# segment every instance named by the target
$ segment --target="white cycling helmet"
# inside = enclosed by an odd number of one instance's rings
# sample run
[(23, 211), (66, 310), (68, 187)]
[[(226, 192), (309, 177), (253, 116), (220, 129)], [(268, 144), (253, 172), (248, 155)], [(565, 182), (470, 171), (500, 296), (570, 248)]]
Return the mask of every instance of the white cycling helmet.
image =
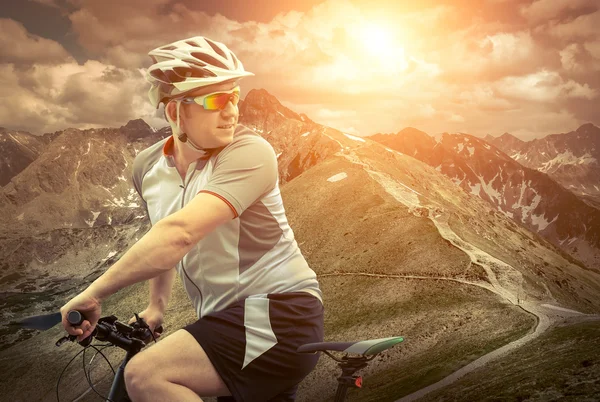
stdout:
[(152, 84), (148, 94), (152, 105), (158, 108), (161, 102), (167, 103), (170, 99), (177, 98), (184, 93), (194, 89), (247, 76), (253, 76), (253, 73), (245, 71), (243, 66), (232, 51), (223, 44), (201, 36), (196, 36), (156, 48), (148, 53), (154, 63), (147, 71), (146, 79)]

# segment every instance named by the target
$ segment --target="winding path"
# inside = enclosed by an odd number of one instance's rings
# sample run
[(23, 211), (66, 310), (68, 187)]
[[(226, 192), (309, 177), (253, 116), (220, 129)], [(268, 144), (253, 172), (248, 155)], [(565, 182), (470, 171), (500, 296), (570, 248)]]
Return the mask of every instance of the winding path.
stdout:
[[(402, 398), (395, 402), (406, 402), (416, 400), (435, 390), (445, 387), (467, 374), (537, 338), (549, 328), (553, 323), (566, 318), (576, 316), (588, 318), (593, 316), (561, 307), (535, 301), (526, 301), (521, 299), (521, 295), (526, 295), (523, 286), (523, 276), (519, 271), (510, 265), (498, 259), (460, 238), (450, 227), (448, 223), (448, 214), (435, 212), (430, 207), (428, 218), (432, 220), (442, 237), (469, 256), (472, 263), (479, 265), (485, 270), (489, 284), (482, 282), (473, 282), (464, 280), (442, 277), (426, 277), (407, 275), (360, 274), (360, 275), (398, 277), (417, 279), (432, 279), (453, 281), (484, 288), (496, 294), (503, 299), (538, 317), (534, 331), (479, 358), (439, 381)], [(411, 210), (417, 207), (423, 208), (417, 195), (423, 196), (414, 190), (383, 173), (372, 170), (370, 166), (359, 158), (355, 153), (341, 153), (336, 154), (358, 165), (362, 166), (369, 175), (382, 186), (384, 190), (400, 203), (406, 206)], [(592, 319), (600, 319), (598, 315)], [(348, 275), (358, 275), (354, 273)]]

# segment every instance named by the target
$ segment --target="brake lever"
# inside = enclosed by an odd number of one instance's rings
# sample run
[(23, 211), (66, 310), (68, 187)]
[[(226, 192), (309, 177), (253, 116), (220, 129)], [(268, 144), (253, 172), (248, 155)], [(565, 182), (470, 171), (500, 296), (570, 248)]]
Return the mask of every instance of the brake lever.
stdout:
[[(151, 330), (149, 326), (143, 318), (136, 313), (134, 313), (137, 321), (131, 324), (134, 329), (134, 333), (143, 336), (146, 329), (150, 335), (143, 339), (144, 343), (147, 344), (151, 341), (155, 339)], [(164, 330), (162, 325), (154, 329), (154, 332), (161, 334)]]
[[(68, 341), (73, 342), (77, 342), (77, 335), (70, 335), (60, 338), (55, 344), (55, 346), (58, 347), (62, 346), (64, 343)], [(92, 341), (94, 335), (96, 331), (94, 329), (94, 332), (84, 339), (82, 341), (78, 342), (81, 346), (88, 346)]]

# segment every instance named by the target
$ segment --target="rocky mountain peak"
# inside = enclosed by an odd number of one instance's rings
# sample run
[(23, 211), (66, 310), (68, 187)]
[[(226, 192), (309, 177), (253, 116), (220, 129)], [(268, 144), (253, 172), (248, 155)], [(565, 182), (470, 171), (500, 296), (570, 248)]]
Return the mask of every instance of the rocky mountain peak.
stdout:
[(278, 106), (282, 106), (278, 99), (263, 88), (258, 89), (253, 89), (249, 91), (245, 99), (244, 98), (245, 103), (250, 104), (255, 104), (263, 106), (269, 105)]
[(306, 114), (302, 113), (299, 115), (301, 120), (306, 123), (313, 124), (315, 124), (315, 122), (310, 119)]
[(135, 119), (130, 121), (125, 125), (120, 127), (119, 131), (127, 137), (128, 139), (133, 140), (144, 137), (157, 131), (151, 127), (142, 119)]
[(582, 125), (575, 131), (579, 134), (592, 134), (596, 135), (600, 134), (600, 128), (591, 123), (587, 123)]
[[(306, 123), (314, 123), (306, 117), (304, 119), (298, 114), (282, 105), (277, 98), (264, 89), (254, 89), (250, 90), (245, 99), (239, 105), (240, 116), (243, 116), (247, 124), (252, 127), (258, 127), (262, 130), (270, 130), (275, 126), (282, 123), (287, 119), (291, 119)], [(263, 127), (265, 121), (274, 119), (268, 126)]]
[(430, 136), (426, 133), (422, 131), (412, 127), (407, 127), (398, 132), (398, 135), (410, 136), (415, 137), (421, 137), (425, 136), (428, 137)]
[(513, 141), (518, 143), (522, 143), (525, 142), (521, 140), (515, 136), (507, 132), (501, 135), (501, 136), (497, 138), (502, 141)]

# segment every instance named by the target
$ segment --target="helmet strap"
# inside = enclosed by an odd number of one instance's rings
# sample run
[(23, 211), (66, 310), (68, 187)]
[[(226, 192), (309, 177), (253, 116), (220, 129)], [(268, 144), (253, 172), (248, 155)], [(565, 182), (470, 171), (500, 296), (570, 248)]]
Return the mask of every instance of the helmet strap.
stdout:
[(177, 105), (177, 132), (176, 134), (179, 140), (189, 146), (192, 150), (203, 153), (203, 156), (205, 156), (213, 151), (215, 149), (205, 149), (200, 147), (193, 143), (193, 141), (188, 137), (186, 133), (182, 132), (181, 127), (180, 129), (179, 109), (181, 101), (176, 99)]

